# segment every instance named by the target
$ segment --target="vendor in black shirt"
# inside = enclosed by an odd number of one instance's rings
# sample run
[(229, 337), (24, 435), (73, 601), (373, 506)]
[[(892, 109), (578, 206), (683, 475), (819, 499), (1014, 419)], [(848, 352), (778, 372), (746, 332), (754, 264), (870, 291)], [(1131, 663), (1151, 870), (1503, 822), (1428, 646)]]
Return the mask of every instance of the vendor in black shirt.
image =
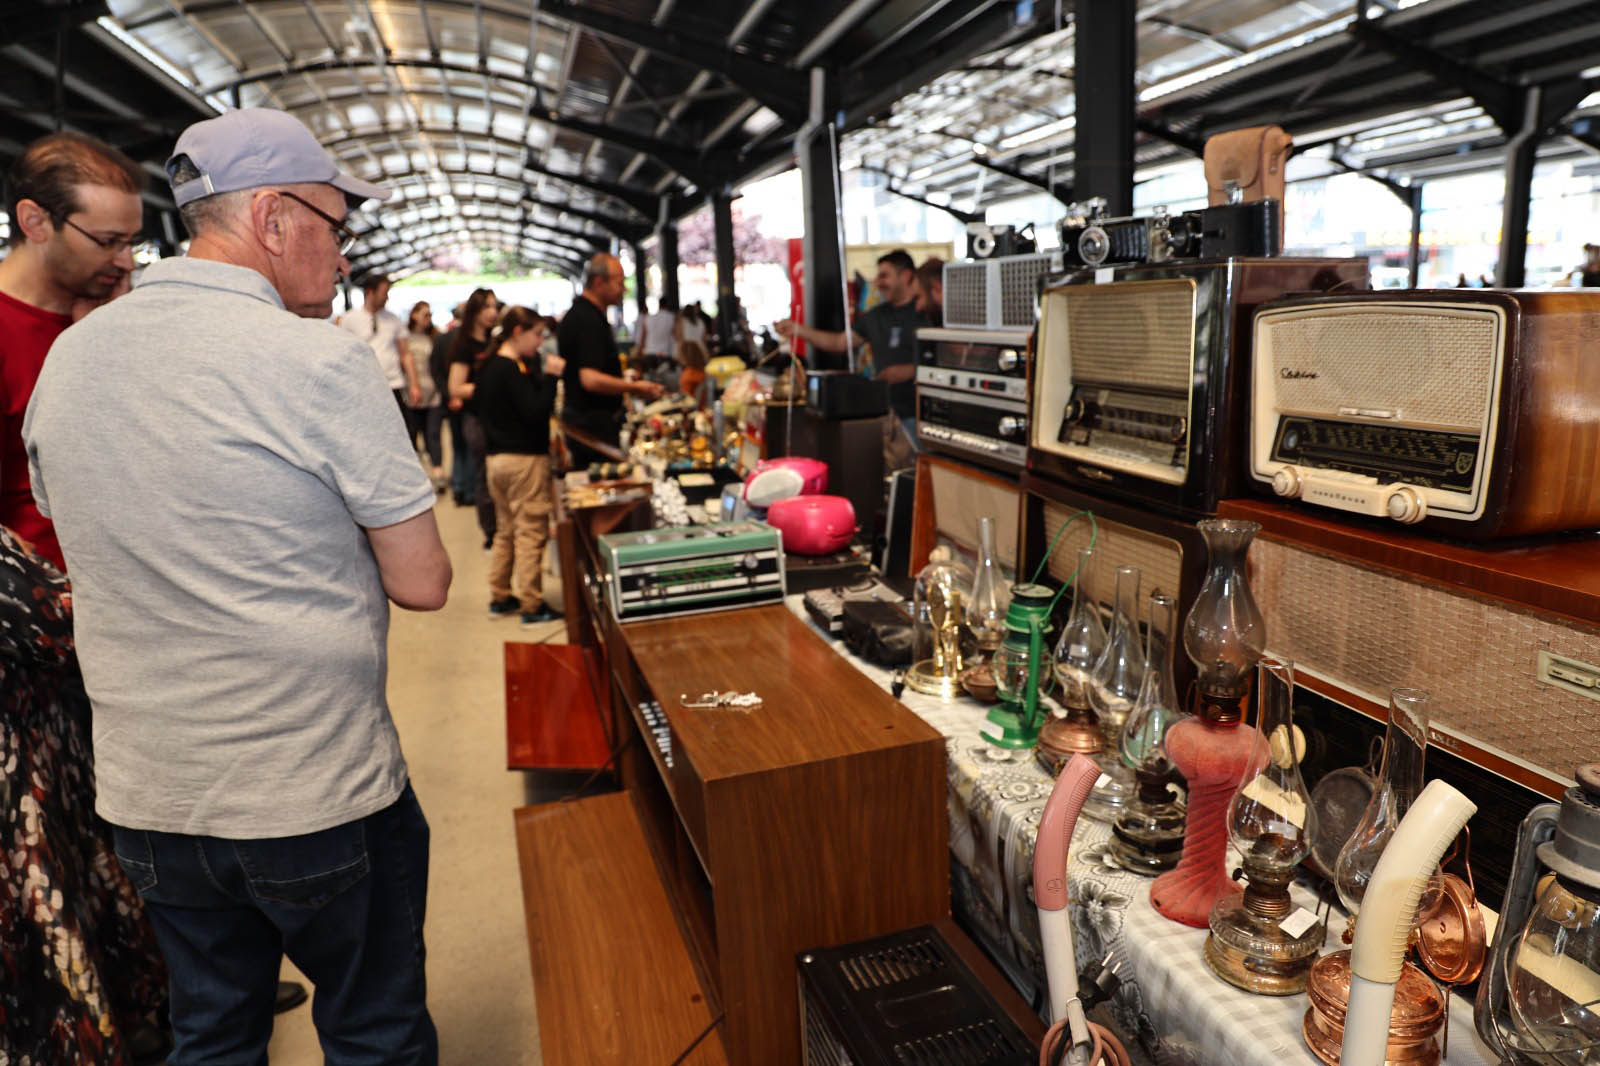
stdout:
[[(916, 330), (930, 324), (915, 307), (914, 294), (915, 264), (907, 252), (898, 248), (879, 258), (874, 283), (882, 298), (880, 303), (854, 319), (851, 325), (855, 346), (871, 345), (875, 378), (888, 383), (891, 406), (914, 443), (915, 397), (915, 377), (917, 361)], [(825, 331), (789, 320), (776, 323), (777, 331), (785, 337), (800, 337), (821, 351), (837, 353), (847, 351), (846, 332)]]
[[(663, 388), (660, 384), (624, 377), (615, 338), (605, 316), (606, 309), (622, 302), (626, 281), (620, 262), (614, 257), (600, 252), (589, 261), (583, 274), (583, 290), (560, 323), (557, 339), (558, 350), (565, 363), (563, 378), (566, 387), (562, 421), (607, 444), (618, 445), (623, 413), (623, 397), (629, 393), (653, 399), (662, 395)], [(568, 446), (575, 468), (594, 463), (609, 458), (568, 436)]]
[(523, 624), (536, 624), (556, 617), (542, 601), (542, 561), (553, 503), (550, 457), (550, 422), (554, 407), (557, 380), (565, 365), (559, 356), (538, 357), (538, 348), (549, 332), (550, 321), (522, 306), (505, 311), (489, 340), (489, 353), (477, 370), (470, 400), (484, 436), (488, 492), (495, 508), (496, 522), (488, 571), (491, 616), (500, 617), (519, 610)]

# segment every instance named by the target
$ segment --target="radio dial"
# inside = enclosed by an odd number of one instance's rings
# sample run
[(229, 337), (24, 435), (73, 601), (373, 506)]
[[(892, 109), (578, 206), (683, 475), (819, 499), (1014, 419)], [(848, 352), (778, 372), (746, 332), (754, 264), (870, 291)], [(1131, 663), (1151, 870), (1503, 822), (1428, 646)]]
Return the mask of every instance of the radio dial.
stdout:
[(1026, 425), (1025, 419), (1017, 416), (1003, 416), (998, 420), (997, 429), (1001, 437), (1012, 438), (1021, 435)]
[(1022, 355), (1014, 349), (1001, 349), (996, 358), (997, 368), (1002, 372), (1008, 373), (1018, 368), (1022, 362)]
[(1064, 409), (1063, 420), (1065, 424), (1072, 424), (1080, 422), (1089, 417), (1092, 411), (1097, 405), (1091, 402), (1076, 398), (1069, 401)]
[(1294, 466), (1283, 466), (1272, 477), (1272, 487), (1278, 495), (1292, 498), (1297, 497), (1301, 494), (1302, 488), (1300, 472)]
[(1169, 442), (1175, 444), (1183, 442), (1187, 435), (1187, 419), (1179, 417), (1168, 427), (1168, 434)]
[(1420, 521), (1426, 514), (1426, 501), (1413, 489), (1403, 486), (1398, 486), (1388, 496), (1386, 506), (1389, 517), (1404, 524), (1413, 524)]

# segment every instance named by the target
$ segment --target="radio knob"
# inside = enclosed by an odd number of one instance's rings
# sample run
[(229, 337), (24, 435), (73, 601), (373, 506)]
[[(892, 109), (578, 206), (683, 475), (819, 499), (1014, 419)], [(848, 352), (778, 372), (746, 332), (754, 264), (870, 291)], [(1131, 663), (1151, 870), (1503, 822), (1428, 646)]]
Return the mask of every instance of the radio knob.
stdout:
[(1298, 497), (1301, 493), (1302, 488), (1300, 472), (1294, 466), (1283, 466), (1272, 477), (1272, 487), (1278, 495), (1291, 498)]
[(1018, 368), (1022, 362), (1022, 355), (1014, 349), (1001, 349), (996, 358), (997, 368), (1002, 372), (1008, 373)]
[(998, 432), (1002, 437), (1011, 438), (1021, 435), (1026, 425), (1025, 419), (1017, 416), (1002, 416), (997, 423)]
[(1389, 517), (1404, 524), (1412, 524), (1421, 520), (1426, 514), (1426, 501), (1412, 488), (1401, 486), (1394, 489), (1388, 496), (1386, 506)]

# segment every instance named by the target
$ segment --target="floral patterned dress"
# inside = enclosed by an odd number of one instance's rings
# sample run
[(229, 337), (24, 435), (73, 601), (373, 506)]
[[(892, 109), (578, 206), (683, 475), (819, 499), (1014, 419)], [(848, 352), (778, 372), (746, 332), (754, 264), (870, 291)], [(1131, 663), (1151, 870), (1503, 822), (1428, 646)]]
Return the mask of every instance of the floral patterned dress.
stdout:
[(0, 1066), (130, 1066), (127, 1036), (166, 1004), (166, 972), (139, 898), (114, 858), (108, 828), (95, 816), (90, 714), (73, 650), (70, 588), (65, 576), (23, 550), (10, 533), (0, 528)]

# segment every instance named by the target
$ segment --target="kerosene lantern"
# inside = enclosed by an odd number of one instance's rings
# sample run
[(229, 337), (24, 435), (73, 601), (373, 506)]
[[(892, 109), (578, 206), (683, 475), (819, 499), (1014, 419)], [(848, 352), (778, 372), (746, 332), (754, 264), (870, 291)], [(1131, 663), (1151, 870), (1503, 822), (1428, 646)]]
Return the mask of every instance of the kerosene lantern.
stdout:
[(1268, 656), (1259, 663), (1257, 679), (1257, 769), (1248, 773), (1229, 803), (1227, 815), (1229, 838), (1241, 855), (1247, 883), (1243, 891), (1222, 897), (1211, 910), (1204, 957), (1211, 969), (1226, 981), (1249, 992), (1283, 996), (1302, 992), (1324, 938), (1325, 924), (1319, 919), (1291, 927), (1285, 923), (1295, 911), (1287, 888), (1298, 864), (1309, 852), (1316, 829), (1315, 814), (1299, 770), (1302, 747), (1297, 745), (1292, 720), (1293, 664), (1286, 660)]
[(1208, 927), (1210, 912), (1220, 898), (1239, 890), (1224, 865), (1228, 838), (1227, 809), (1233, 793), (1257, 754), (1254, 731), (1240, 729), (1253, 670), (1265, 647), (1266, 627), (1249, 589), (1245, 567), (1248, 545), (1260, 527), (1257, 523), (1232, 519), (1206, 519), (1196, 523), (1209, 548), (1209, 571), (1184, 624), (1184, 647), (1198, 669), (1195, 715), (1174, 725), (1167, 735), (1167, 753), (1188, 784), (1187, 827), (1178, 867), (1158, 877), (1151, 888), (1151, 904), (1165, 917), (1193, 927)]
[(1000, 702), (987, 715), (989, 726), (980, 730), (985, 739), (996, 746), (1010, 748), (1031, 748), (1039, 738), (1042, 715), (1041, 686), (1047, 685), (1053, 674), (1053, 665), (1048, 638), (1051, 630), (1049, 618), (1055, 594), (1047, 587), (1035, 584), (1022, 584), (1013, 587), (1005, 616), (1005, 637), (992, 656), (992, 672)]
[(953, 699), (961, 690), (959, 678), (963, 668), (962, 636), (967, 598), (973, 583), (973, 575), (965, 565), (947, 558), (935, 558), (922, 569), (915, 582), (913, 600), (913, 633), (914, 663), (906, 672), (906, 684), (915, 691), (947, 700)]
[(1143, 684), (1144, 656), (1138, 629), (1139, 588), (1142, 576), (1138, 567), (1123, 565), (1115, 570), (1113, 613), (1106, 643), (1088, 685), (1089, 702), (1106, 740), (1106, 748), (1094, 757), (1103, 770), (1081, 812), (1092, 819), (1111, 823), (1134, 799), (1136, 785), (1133, 773), (1122, 761), (1120, 750), (1121, 734)]
[(1541, 804), (1528, 814), (1521, 825), (1495, 940), (1475, 1004), (1475, 1025), (1486, 1042), (1514, 1066), (1589, 1066), (1600, 1061), (1600, 762), (1578, 767), (1575, 786), (1568, 789), (1559, 804)]
[(1184, 715), (1176, 694), (1174, 673), (1176, 602), (1157, 590), (1149, 598), (1144, 675), (1139, 694), (1122, 731), (1120, 750), (1123, 764), (1133, 770), (1137, 788), (1134, 799), (1114, 819), (1111, 852), (1121, 866), (1131, 872), (1152, 877), (1176, 865), (1182, 847), (1186, 818), (1186, 807), (1171, 790), (1181, 780), (1166, 754), (1166, 734)]
[(1089, 688), (1095, 668), (1104, 650), (1107, 638), (1095, 592), (1094, 573), (1097, 557), (1093, 549), (1085, 548), (1078, 551), (1078, 564), (1074, 573), (1072, 607), (1058, 637), (1053, 657), (1058, 699), (1065, 713), (1052, 712), (1042, 726), (1038, 743), (1038, 760), (1054, 778), (1074, 753), (1093, 755), (1105, 748), (1104, 737), (1089, 701)]

